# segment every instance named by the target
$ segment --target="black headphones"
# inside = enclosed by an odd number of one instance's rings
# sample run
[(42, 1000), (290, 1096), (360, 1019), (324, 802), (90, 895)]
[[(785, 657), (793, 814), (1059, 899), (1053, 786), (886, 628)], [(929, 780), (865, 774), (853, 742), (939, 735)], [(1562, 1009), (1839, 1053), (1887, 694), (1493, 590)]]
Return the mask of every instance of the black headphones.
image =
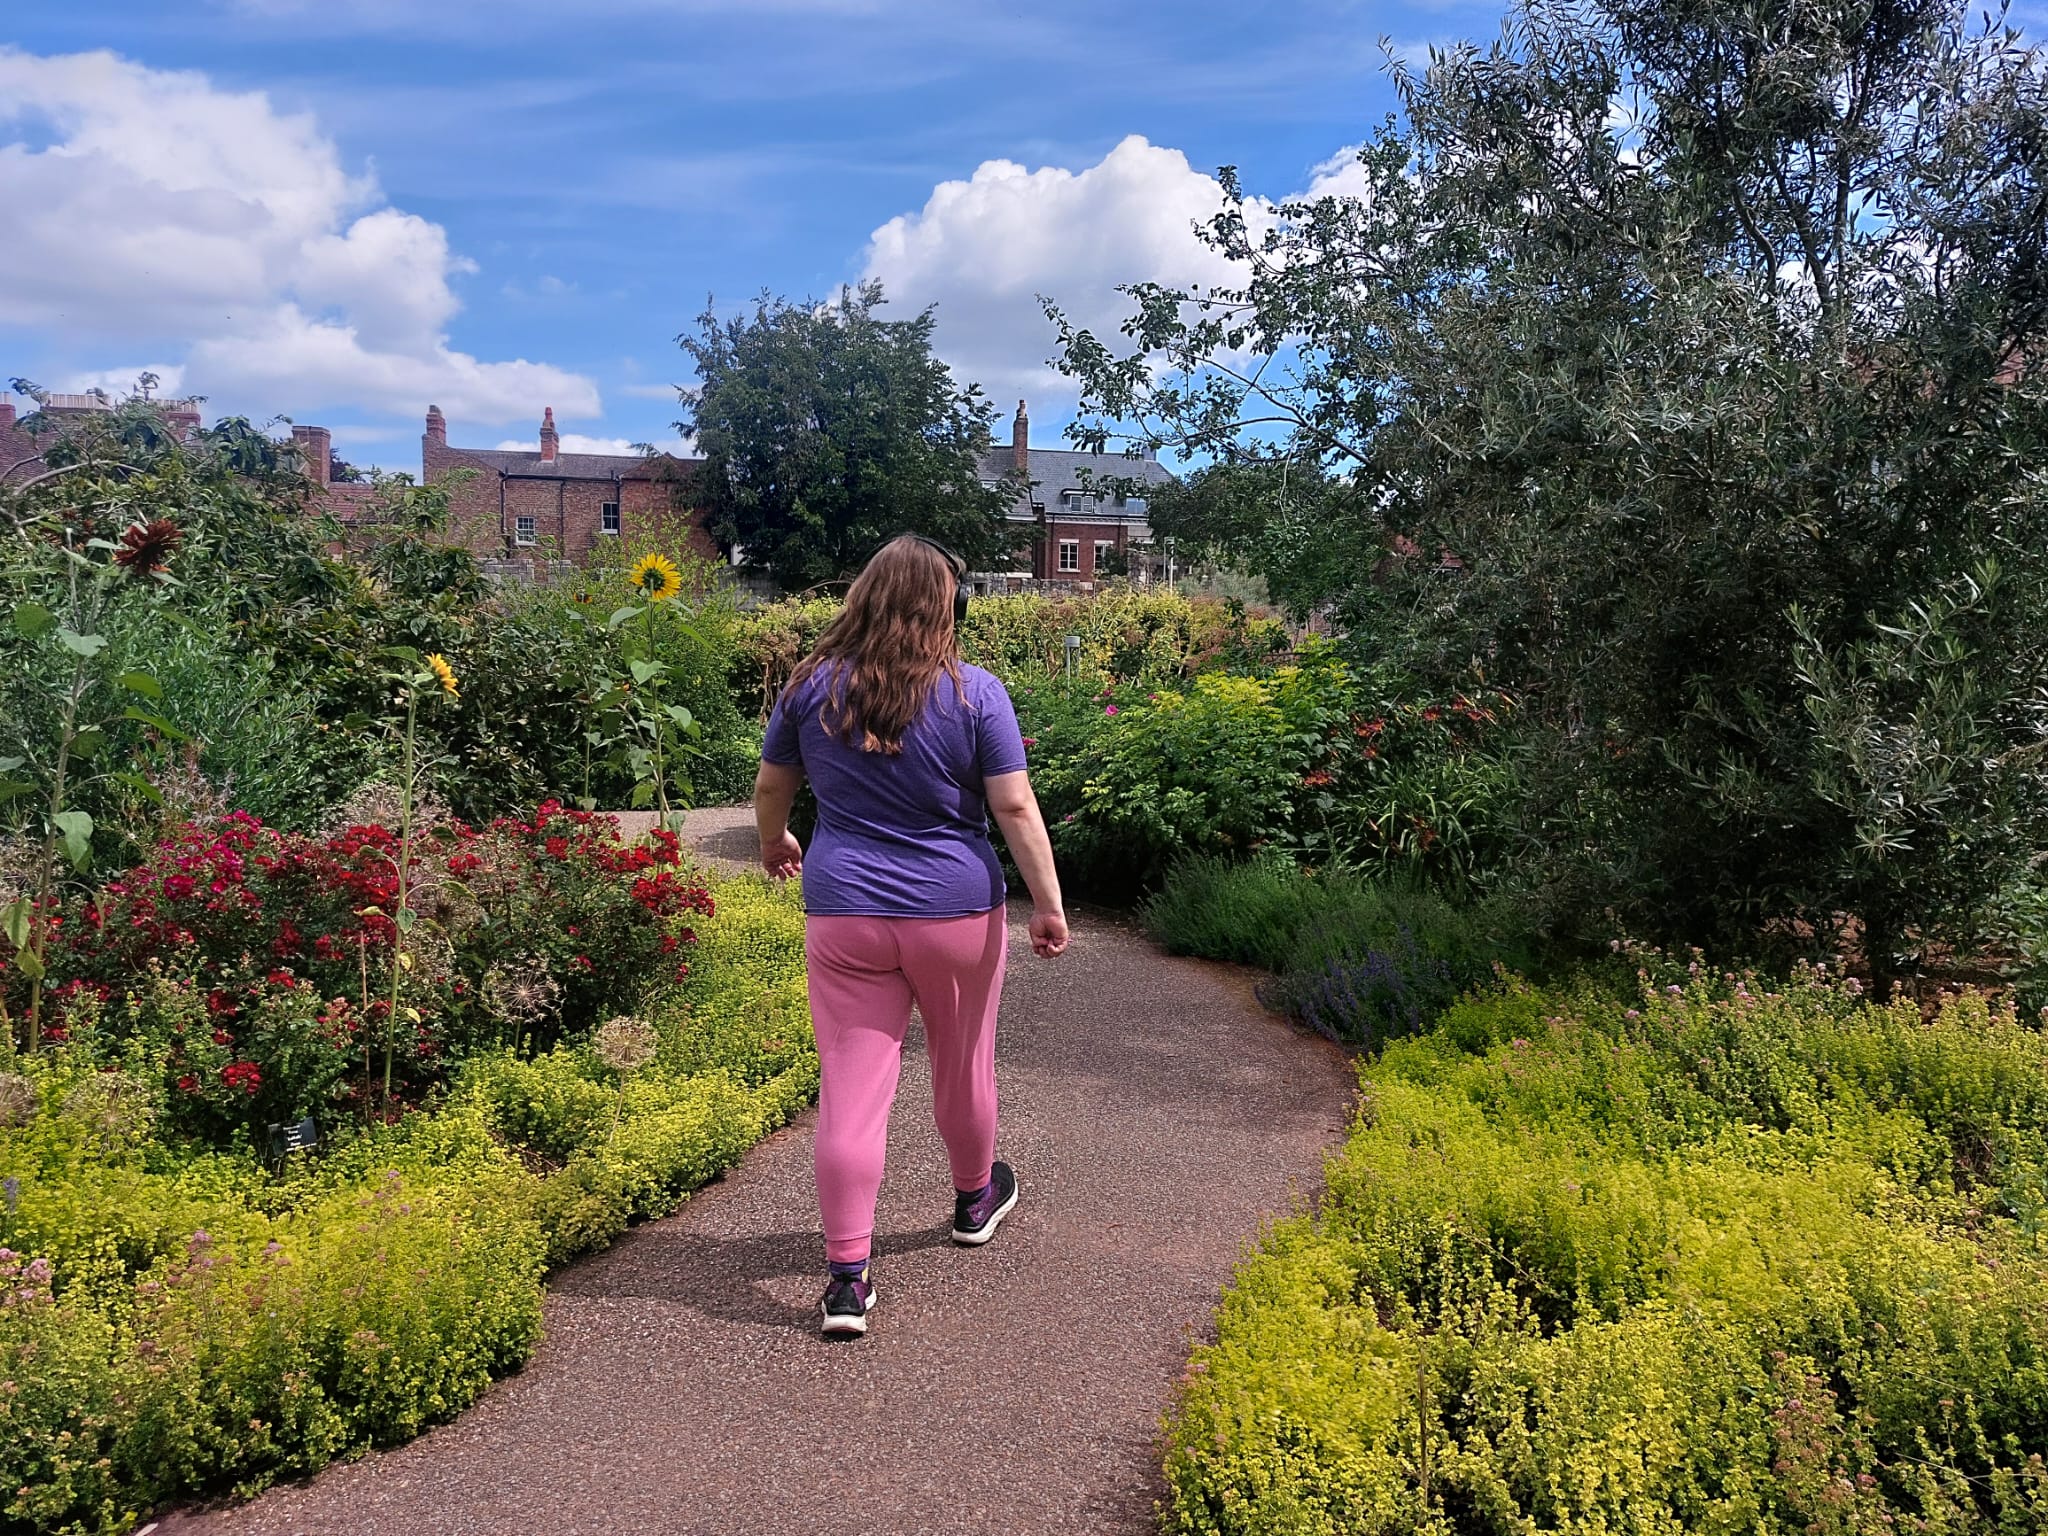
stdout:
[(954, 616), (956, 627), (963, 623), (967, 614), (972, 590), (966, 579), (967, 567), (965, 560), (954, 551), (940, 542), (922, 534), (906, 531), (884, 541), (884, 546), (901, 538), (910, 538), (940, 553), (946, 560), (955, 577)]

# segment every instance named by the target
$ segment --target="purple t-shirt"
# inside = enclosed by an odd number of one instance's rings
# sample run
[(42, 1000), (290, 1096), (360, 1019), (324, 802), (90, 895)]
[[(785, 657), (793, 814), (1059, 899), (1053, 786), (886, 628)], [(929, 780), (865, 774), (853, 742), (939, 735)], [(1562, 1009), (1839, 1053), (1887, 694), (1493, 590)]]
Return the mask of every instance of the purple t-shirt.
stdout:
[(803, 861), (805, 906), (812, 914), (940, 918), (983, 913), (1005, 902), (1002, 868), (989, 842), (984, 780), (1027, 768), (1013, 703), (999, 679), (979, 668), (962, 664), (960, 693), (942, 672), (925, 706), (904, 732), (899, 754), (868, 752), (828, 735), (819, 718), (829, 679), (824, 667), (778, 701), (767, 726), (762, 757), (771, 764), (802, 767), (819, 802), (818, 826)]

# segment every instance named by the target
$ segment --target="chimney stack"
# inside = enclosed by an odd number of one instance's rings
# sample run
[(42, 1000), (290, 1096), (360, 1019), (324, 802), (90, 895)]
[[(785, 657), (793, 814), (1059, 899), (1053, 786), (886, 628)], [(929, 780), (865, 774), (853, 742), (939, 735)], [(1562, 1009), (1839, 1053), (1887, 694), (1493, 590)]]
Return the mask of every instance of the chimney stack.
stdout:
[(445, 417), (438, 405), (430, 404), (426, 414), (425, 437), (432, 442), (445, 445), (447, 440), (447, 426)]
[(16, 410), (11, 394), (0, 393), (0, 428), (13, 427), (16, 422)]
[(314, 483), (324, 487), (330, 481), (331, 445), (331, 433), (325, 427), (294, 425), (292, 429), (292, 439), (301, 459), (302, 473)]
[(1025, 401), (1020, 399), (1013, 425), (1013, 436), (1012, 447), (1015, 472), (1019, 479), (1029, 481), (1029, 421)]
[(189, 443), (197, 437), (203, 422), (196, 401), (186, 400), (167, 402), (165, 406), (164, 417), (171, 431), (180, 441)]
[(543, 463), (552, 463), (558, 458), (558, 437), (551, 406), (545, 408), (543, 420), (540, 431), (540, 458)]

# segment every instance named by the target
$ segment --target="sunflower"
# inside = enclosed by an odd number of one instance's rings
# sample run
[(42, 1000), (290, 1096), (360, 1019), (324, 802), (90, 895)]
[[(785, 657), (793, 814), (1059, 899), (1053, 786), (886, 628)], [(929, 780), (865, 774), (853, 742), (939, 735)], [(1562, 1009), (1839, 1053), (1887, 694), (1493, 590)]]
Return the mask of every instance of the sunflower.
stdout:
[(678, 567), (663, 554), (651, 553), (640, 558), (628, 572), (628, 582), (642, 593), (649, 601), (659, 603), (674, 597), (681, 590), (682, 580)]
[(459, 698), (459, 685), (458, 680), (451, 666), (441, 654), (433, 653), (426, 656), (426, 665), (439, 681), (445, 693), (451, 697)]

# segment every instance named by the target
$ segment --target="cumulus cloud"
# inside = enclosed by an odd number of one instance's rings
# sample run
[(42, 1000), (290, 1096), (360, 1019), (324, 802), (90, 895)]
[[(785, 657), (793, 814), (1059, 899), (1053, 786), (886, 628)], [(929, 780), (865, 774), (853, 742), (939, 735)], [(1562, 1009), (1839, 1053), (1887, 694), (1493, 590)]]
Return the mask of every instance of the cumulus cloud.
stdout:
[[(1075, 171), (1055, 166), (1032, 170), (1009, 160), (987, 160), (967, 179), (938, 184), (921, 210), (893, 218), (870, 237), (863, 276), (880, 280), (900, 306), (938, 304), (937, 348), (959, 375), (1001, 396), (1019, 394), (1057, 404), (1073, 400), (1073, 385), (1048, 364), (1056, 339), (1037, 302), (1039, 293), (1052, 298), (1076, 324), (1111, 338), (1135, 307), (1117, 288), (1142, 279), (1191, 286), (1227, 284), (1242, 274), (1194, 233), (1222, 208), (1223, 190), (1215, 176), (1194, 169), (1183, 153), (1134, 135), (1121, 141), (1097, 164)], [(1357, 196), (1366, 186), (1354, 149), (1345, 149), (1311, 170), (1309, 184), (1294, 196)], [(1246, 211), (1255, 226), (1276, 216), (1274, 202), (1254, 198)]]
[(536, 401), (551, 401), (564, 416), (594, 416), (601, 406), (590, 379), (540, 362), (480, 360), (451, 347), (445, 328), (460, 306), (450, 280), (475, 268), (452, 250), (441, 226), (385, 204), (373, 177), (351, 174), (310, 115), (280, 113), (263, 93), (222, 91), (201, 73), (155, 71), (108, 52), (44, 57), (0, 45), (0, 206), (8, 210), (9, 238), (0, 255), (0, 324), (52, 332), (76, 343), (112, 339), (186, 348), (181, 383), (238, 409), (303, 411), (338, 406), (416, 415), (430, 400), (465, 418), (505, 422), (531, 415)]
[(1143, 277), (1186, 284), (1228, 281), (1230, 266), (1195, 238), (1191, 226), (1218, 211), (1223, 191), (1214, 177), (1193, 169), (1184, 154), (1134, 135), (1115, 146), (1101, 162), (1077, 172), (1055, 166), (1033, 170), (1009, 160), (984, 161), (969, 179), (939, 183), (920, 211), (891, 219), (870, 237), (864, 276), (879, 279), (899, 305), (938, 304), (937, 347), (962, 376), (1000, 393), (1072, 394), (1047, 363), (1054, 342), (1035, 295), (1054, 297), (1078, 324), (1111, 334), (1131, 310), (1115, 287)]
[(1313, 168), (1309, 185), (1300, 196), (1307, 201), (1331, 196), (1359, 198), (1365, 197), (1370, 190), (1364, 166), (1360, 159), (1361, 145), (1346, 146)]

